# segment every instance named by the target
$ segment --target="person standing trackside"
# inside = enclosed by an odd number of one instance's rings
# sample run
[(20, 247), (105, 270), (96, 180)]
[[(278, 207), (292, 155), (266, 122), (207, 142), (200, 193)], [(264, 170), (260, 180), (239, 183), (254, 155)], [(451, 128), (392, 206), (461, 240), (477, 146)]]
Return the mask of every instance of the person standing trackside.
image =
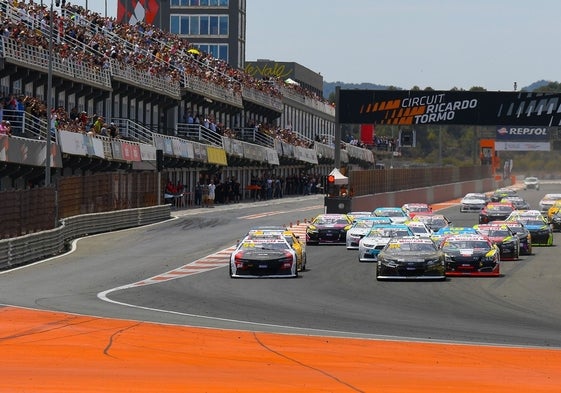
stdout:
[(205, 181), (202, 186), (202, 206), (204, 207), (208, 207), (209, 205), (209, 188), (208, 183), (207, 185)]
[(196, 186), (195, 184), (195, 189), (194, 202), (196, 206), (201, 206), (202, 198), (202, 190), (203, 188), (200, 182), (201, 181), (197, 181)]
[(213, 183), (215, 182), (211, 180), (209, 185), (208, 186), (209, 191), (208, 196), (208, 201), (209, 207), (213, 207), (214, 202), (216, 194), (216, 185)]

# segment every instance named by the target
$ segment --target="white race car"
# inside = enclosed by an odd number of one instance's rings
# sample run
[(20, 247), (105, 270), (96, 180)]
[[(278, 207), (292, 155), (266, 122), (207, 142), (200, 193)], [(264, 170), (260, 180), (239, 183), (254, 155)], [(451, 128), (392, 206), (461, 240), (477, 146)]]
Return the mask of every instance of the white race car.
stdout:
[(433, 231), (424, 223), (420, 221), (407, 221), (405, 224), (414, 232), (415, 236), (426, 238), (430, 238), (433, 234)]
[(379, 253), (393, 237), (402, 236), (414, 236), (414, 234), (409, 227), (403, 224), (393, 224), (389, 225), (374, 225), (369, 233), (359, 241), (359, 255), (358, 257), (360, 262), (375, 262)]
[(387, 217), (377, 217), (371, 216), (358, 219), (359, 220), (354, 221), (353, 226), (347, 231), (346, 236), (346, 248), (349, 250), (354, 250), (358, 249), (360, 240), (371, 231), (373, 225), (386, 224), (391, 224), (391, 219)]
[(460, 204), (460, 212), (478, 212), (482, 210), (486, 205), (489, 200), (487, 196), (483, 193), (468, 193), (461, 199)]

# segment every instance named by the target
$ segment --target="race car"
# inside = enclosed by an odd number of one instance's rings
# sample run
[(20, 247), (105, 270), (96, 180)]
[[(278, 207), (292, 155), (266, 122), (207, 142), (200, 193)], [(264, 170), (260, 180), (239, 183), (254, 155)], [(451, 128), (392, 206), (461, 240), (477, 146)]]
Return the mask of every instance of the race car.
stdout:
[(353, 222), (361, 218), (367, 217), (371, 217), (372, 216), (371, 212), (367, 211), (353, 211), (346, 214), (353, 220)]
[(404, 212), (411, 218), (416, 214), (420, 212), (426, 212), (430, 213), (432, 212), (432, 208), (429, 204), (425, 203), (406, 203), (401, 206), (401, 207)]
[(552, 229), (554, 231), (561, 231), (561, 210), (556, 211), (551, 217), (549, 221)]
[(433, 231), (424, 223), (420, 221), (416, 221), (410, 220), (405, 222), (405, 226), (406, 224), (412, 231), (412, 232), (416, 235), (414, 236), (431, 238), (432, 234), (433, 236)]
[(447, 226), (441, 228), (437, 231), (432, 234), (431, 238), (435, 244), (439, 245), (442, 239), (446, 237), (451, 235), (470, 234), (477, 234), (477, 231), (472, 227)]
[(499, 188), (492, 193), (490, 197), (490, 201), (493, 202), (498, 202), (502, 200), (503, 198), (511, 196), (518, 196), (518, 192), (514, 189), (508, 188)]
[(318, 214), (306, 228), (306, 244), (313, 244), (330, 243), (333, 244), (346, 244), (346, 234), (352, 225), (352, 218), (346, 214), (329, 213), (327, 214)]
[(358, 256), (360, 262), (368, 262), (377, 261), (377, 257), (380, 251), (382, 250), (392, 237), (414, 236), (414, 234), (409, 227), (403, 224), (392, 224), (388, 225), (374, 225), (369, 233), (360, 240)]
[(503, 221), (494, 221), (493, 224), (503, 224), (508, 225), (513, 232), (517, 235), (519, 239), (520, 249), (520, 255), (532, 255), (532, 247), (531, 234), (525, 226), (519, 222), (515, 220), (505, 220)]
[(510, 196), (502, 199), (500, 202), (503, 202), (512, 203), (512, 204), (516, 210), (530, 210), (531, 208), (530, 204), (523, 198), (519, 196)]
[(476, 234), (477, 235), (452, 235), (444, 238), (440, 245), (440, 249), (445, 253), (446, 276), (500, 276), (500, 250), (492, 241), (484, 236)]
[(444, 254), (429, 238), (421, 238), (414, 236), (407, 236), (405, 237), (395, 237), (391, 238), (385, 247), (378, 254), (376, 270), (376, 280), (382, 280), (387, 279), (446, 280)]
[(556, 200), (560, 200), (561, 198), (561, 193), (547, 193), (539, 202), (539, 208), (540, 212), (546, 214), (548, 211), (550, 207), (552, 207)]
[(540, 187), (538, 178), (534, 176), (529, 176), (525, 178), (524, 179), (524, 190), (531, 189), (539, 190)]
[(354, 221), (351, 227), (346, 234), (346, 246), (347, 250), (356, 250), (359, 246), (359, 242), (364, 236), (368, 234), (374, 225), (387, 224), (391, 224), (391, 219), (388, 217), (381, 217), (369, 216)]
[(479, 216), (479, 224), (485, 224), (497, 220), (505, 220), (515, 209), (512, 203), (508, 202), (490, 202), (480, 211)]
[(281, 234), (277, 236), (269, 236), (262, 238), (252, 238), (248, 236), (238, 243), (235, 249), (230, 255), (229, 274), (231, 278), (257, 278), (298, 277), (297, 260), (296, 252)]
[(379, 217), (389, 217), (392, 221), (392, 222), (397, 224), (401, 224), (408, 220), (409, 216), (399, 207), (379, 207), (373, 210), (372, 215)]
[(305, 245), (294, 232), (282, 227), (274, 229), (274, 227), (258, 227), (258, 229), (254, 229), (249, 232), (247, 236), (252, 239), (263, 239), (269, 237), (283, 236), (295, 251), (297, 258), (297, 271), (306, 271), (307, 257)]
[(508, 221), (515, 220), (523, 224), (527, 228), (531, 235), (532, 242), (532, 246), (553, 246), (553, 231), (552, 226), (542, 214), (537, 210), (528, 210), (526, 211), (516, 211), (508, 217)]
[(552, 217), (560, 210), (561, 210), (561, 199), (557, 200), (555, 200), (547, 212), (547, 218), (550, 222), (552, 221)]
[(486, 205), (489, 201), (489, 198), (483, 193), (468, 193), (461, 199), (460, 204), (460, 212), (478, 212), (482, 210)]
[(441, 214), (434, 214), (417, 214), (413, 217), (412, 221), (420, 221), (426, 224), (428, 228), (435, 232), (444, 227), (450, 226), (452, 223), (447, 217)]
[(494, 222), (490, 224), (483, 224), (475, 225), (474, 228), (478, 233), (487, 237), (500, 248), (500, 260), (518, 260), (520, 253), (520, 239), (511, 229), (507, 224), (495, 224)]

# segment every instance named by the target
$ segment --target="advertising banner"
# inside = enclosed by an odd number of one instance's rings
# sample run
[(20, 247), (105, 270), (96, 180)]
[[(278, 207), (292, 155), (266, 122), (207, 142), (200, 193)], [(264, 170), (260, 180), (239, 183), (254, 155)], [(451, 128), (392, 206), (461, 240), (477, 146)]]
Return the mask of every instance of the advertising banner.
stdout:
[(518, 92), (449, 91), (365, 90), (340, 90), (338, 107), (340, 123), (347, 124), (376, 124), (399, 125), (432, 124), (487, 125), (512, 124), (518, 126), (559, 126), (561, 122), (561, 95), (557, 94)]
[[(26, 138), (22, 138), (15, 136), (11, 137), (6, 135), (0, 135), (0, 162), (12, 163), (33, 166), (46, 166), (47, 150), (46, 141), (42, 140), (34, 140)], [(62, 158), (59, 145), (54, 142), (50, 144), (50, 168), (62, 168)]]

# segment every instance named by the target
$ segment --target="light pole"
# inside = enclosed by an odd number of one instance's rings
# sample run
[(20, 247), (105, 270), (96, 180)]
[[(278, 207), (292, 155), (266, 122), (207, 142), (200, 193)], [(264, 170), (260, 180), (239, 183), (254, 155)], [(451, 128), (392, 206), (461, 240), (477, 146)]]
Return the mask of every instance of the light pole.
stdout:
[(52, 90), (52, 62), (53, 40), (53, 29), (54, 7), (53, 0), (51, 0), (49, 18), (49, 42), (48, 65), (47, 90), (46, 119), (47, 124), (46, 137), (46, 150), (45, 173), (45, 185), (46, 187), (50, 186), (51, 180), (51, 129), (52, 125), (51, 112)]

